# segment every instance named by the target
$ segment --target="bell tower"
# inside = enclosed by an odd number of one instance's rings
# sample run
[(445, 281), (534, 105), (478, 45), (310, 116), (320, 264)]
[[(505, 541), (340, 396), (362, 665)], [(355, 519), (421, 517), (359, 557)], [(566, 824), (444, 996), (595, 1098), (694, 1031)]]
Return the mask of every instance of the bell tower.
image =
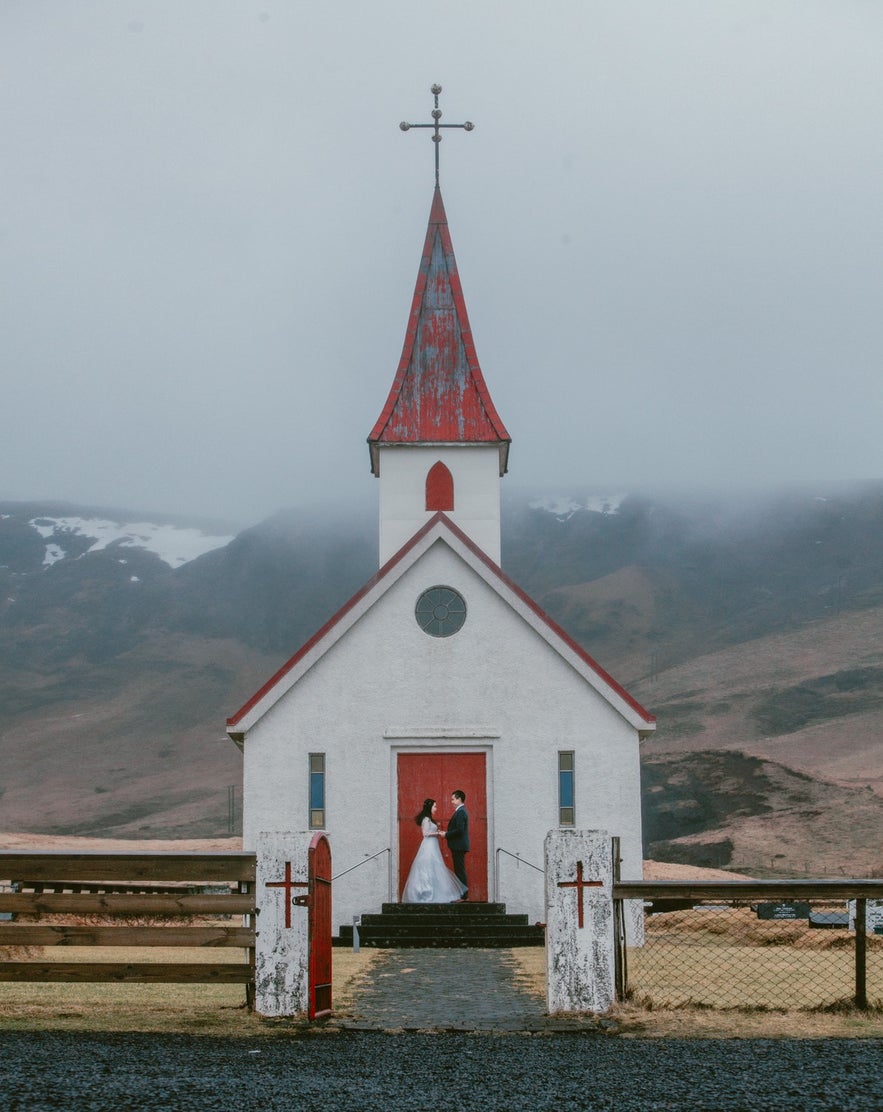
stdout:
[(497, 565), (500, 561), (500, 478), (506, 473), (510, 438), (493, 405), (478, 362), (438, 180), (439, 128), (459, 126), (471, 131), (472, 125), (440, 125), (439, 86), (432, 86), (436, 105), (433, 124), (401, 124), (402, 128), (431, 127), (435, 131), (436, 179), (430, 216), (401, 357), (387, 401), (368, 438), (372, 472), (380, 481), (380, 564), (387, 562), (438, 510), (443, 510)]

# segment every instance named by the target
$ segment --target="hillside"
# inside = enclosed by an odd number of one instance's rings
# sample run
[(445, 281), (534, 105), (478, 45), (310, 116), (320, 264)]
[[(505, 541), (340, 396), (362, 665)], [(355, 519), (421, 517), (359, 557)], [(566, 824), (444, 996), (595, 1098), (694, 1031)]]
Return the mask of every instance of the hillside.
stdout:
[[(750, 872), (880, 871), (878, 847), (883, 843), (883, 747), (878, 723), (883, 691), (883, 485), (849, 492), (791, 492), (761, 501), (508, 494), (503, 507), (503, 568), (660, 719), (658, 733), (644, 747), (645, 829), (648, 854), (667, 860)], [(0, 829), (137, 838), (216, 837), (238, 827), (239, 753), (224, 735), (223, 720), (377, 569), (374, 513), (330, 517), (288, 511), (239, 534), (211, 523), (139, 520), (140, 515), (59, 505), (0, 503), (0, 761)]]

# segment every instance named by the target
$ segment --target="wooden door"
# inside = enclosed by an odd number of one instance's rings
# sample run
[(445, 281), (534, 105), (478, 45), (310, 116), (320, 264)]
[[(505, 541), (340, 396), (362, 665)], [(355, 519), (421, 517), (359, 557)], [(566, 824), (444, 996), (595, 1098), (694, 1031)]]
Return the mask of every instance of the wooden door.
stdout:
[[(397, 766), (398, 788), (399, 878), (398, 892), (400, 896), (422, 837), (421, 831), (414, 821), (414, 816), (418, 814), (425, 798), (434, 798), (437, 803), (437, 820), (441, 829), (446, 829), (453, 810), (451, 795), (454, 790), (461, 789), (466, 793), (466, 807), (469, 817), (470, 850), (466, 857), (470, 901), (488, 901), (488, 840), (486, 754), (446, 752), (399, 754)], [(440, 843), (447, 866), (452, 867), (451, 854), (442, 838)]]
[(308, 886), (308, 945), (309, 961), (308, 1018), (313, 1019), (330, 1014), (332, 1009), (332, 942), (331, 869), (331, 855), (329, 843), (325, 835), (320, 833), (314, 836), (309, 847)]

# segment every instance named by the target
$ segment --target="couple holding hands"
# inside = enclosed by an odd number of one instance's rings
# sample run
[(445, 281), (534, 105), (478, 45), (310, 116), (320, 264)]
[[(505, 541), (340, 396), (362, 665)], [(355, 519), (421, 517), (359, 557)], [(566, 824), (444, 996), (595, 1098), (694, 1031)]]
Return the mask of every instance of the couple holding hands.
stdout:
[[(450, 798), (454, 809), (446, 832), (440, 831), (435, 818), (437, 810), (436, 800), (425, 798), (422, 809), (414, 820), (421, 828), (423, 837), (402, 893), (402, 903), (445, 903), (466, 901), (468, 897), (468, 883), (465, 868), (465, 854), (469, 851), (468, 816), (465, 806), (465, 792), (456, 789)], [(438, 839), (445, 837), (453, 858), (454, 872), (448, 869), (443, 860)]]

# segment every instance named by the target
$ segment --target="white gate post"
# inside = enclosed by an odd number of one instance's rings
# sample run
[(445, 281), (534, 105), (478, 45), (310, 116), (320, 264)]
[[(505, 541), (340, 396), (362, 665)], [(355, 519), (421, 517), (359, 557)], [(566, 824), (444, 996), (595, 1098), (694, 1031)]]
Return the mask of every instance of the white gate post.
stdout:
[(309, 984), (308, 908), (297, 904), (292, 901), (308, 894), (308, 864), (311, 833), (273, 833), (259, 833), (257, 846), (256, 877), (257, 935), (255, 946), (255, 1011), (264, 1016), (289, 1016), (307, 1012)]
[(549, 1013), (574, 1012), (607, 1012), (615, 1000), (614, 927), (612, 891), (612, 842), (606, 831), (556, 829), (549, 832), (545, 842), (547, 1005)]

